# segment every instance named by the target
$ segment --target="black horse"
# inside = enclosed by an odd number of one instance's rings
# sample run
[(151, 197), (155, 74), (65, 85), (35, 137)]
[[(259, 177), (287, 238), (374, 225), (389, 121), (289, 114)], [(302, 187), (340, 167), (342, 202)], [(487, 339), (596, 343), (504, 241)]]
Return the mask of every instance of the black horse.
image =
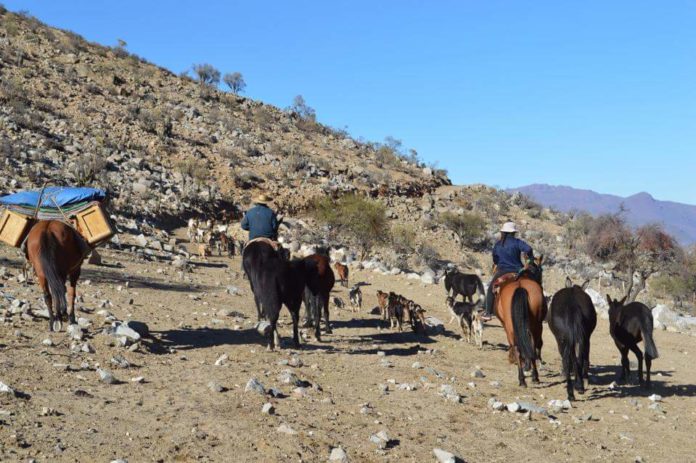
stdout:
[(473, 296), (478, 290), (480, 293), (482, 298), (485, 297), (485, 291), (481, 280), (476, 274), (464, 274), (453, 268), (447, 271), (445, 275), (444, 282), (448, 297), (452, 297), (456, 301), (457, 295), (462, 295), (465, 302), (473, 303)]
[(320, 324), (321, 314), (323, 310), (326, 333), (331, 334), (332, 332), (329, 319), (329, 305), (330, 293), (335, 283), (335, 277), (330, 265), (330, 260), (328, 256), (321, 254), (314, 254), (303, 258), (309, 263), (314, 263), (316, 271), (309, 275), (306, 287), (304, 291), (304, 301), (306, 313), (306, 326), (315, 328), (315, 336), (317, 341), (321, 341)]
[[(651, 310), (645, 305), (636, 301), (624, 306), (625, 297), (619, 301), (613, 300), (607, 294), (607, 300), (609, 304), (609, 311), (610, 333), (621, 355), (622, 370), (620, 380), (628, 380), (630, 373), (630, 364), (628, 358), (628, 351), (631, 350), (636, 355), (638, 362), (638, 374), (639, 384), (650, 387), (650, 372), (652, 360), (657, 359), (659, 355), (652, 336), (653, 326), (653, 318)], [(645, 343), (645, 359), (647, 378), (644, 384), (642, 366), (644, 356), (638, 346), (642, 339)]]
[(299, 347), (299, 313), (303, 298), (304, 289), (307, 284), (312, 285), (316, 278), (316, 265), (313, 261), (297, 260), (288, 261), (285, 252), (281, 250), (277, 251), (267, 242), (252, 242), (245, 247), (243, 254), (243, 267), (250, 283), (257, 309), (257, 313), (259, 321), (263, 319), (270, 323), (270, 332), (269, 349), (274, 349), (276, 345), (280, 347), (280, 337), (277, 330), (277, 323), (282, 305), (286, 305), (291, 314), (293, 326), (293, 341), (295, 347)]
[[(566, 287), (560, 290), (553, 296), (548, 321), (549, 327), (556, 339), (562, 360), (563, 370), (566, 381), (568, 400), (575, 400), (574, 387), (580, 394), (584, 393), (584, 379), (589, 379), (589, 367), (590, 337), (596, 326), (597, 322), (596, 312), (591, 299), (585, 291), (589, 281), (580, 286), (573, 284), (570, 278), (566, 278)], [(575, 386), (571, 380), (571, 371), (575, 377)]]

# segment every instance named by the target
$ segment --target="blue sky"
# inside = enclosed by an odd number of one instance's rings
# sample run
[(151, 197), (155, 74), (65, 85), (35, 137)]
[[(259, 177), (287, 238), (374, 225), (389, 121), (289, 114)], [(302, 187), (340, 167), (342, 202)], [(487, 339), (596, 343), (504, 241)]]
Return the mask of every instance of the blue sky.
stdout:
[(539, 183), (562, 184), (626, 196), (644, 190), (658, 198), (696, 204), (696, 1), (593, 1), (576, 2), (507, 0), (435, 1), (396, 0), (382, 1), (189, 1), (129, 0), (3, 1), (12, 11), (25, 10), (49, 24), (77, 32), (88, 39), (110, 45), (123, 38), (129, 50), (177, 73), (205, 61), (224, 72), (241, 71), (247, 82), (247, 96), (284, 107), (299, 93), (316, 110), (319, 120), (335, 127), (346, 127), (352, 135), (380, 142), (389, 134), (418, 151), (424, 159), (447, 169), (455, 183), (485, 183), (502, 187)]

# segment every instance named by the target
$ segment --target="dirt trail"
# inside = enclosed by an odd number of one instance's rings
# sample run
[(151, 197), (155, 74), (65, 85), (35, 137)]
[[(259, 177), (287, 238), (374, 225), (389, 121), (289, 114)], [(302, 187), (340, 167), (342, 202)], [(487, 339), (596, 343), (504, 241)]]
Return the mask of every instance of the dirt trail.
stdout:
[[(555, 341), (545, 325), (541, 386), (517, 387), (515, 368), (507, 363), (502, 329), (495, 322), (485, 327), (483, 351), (462, 342), (444, 307), (444, 288), (366, 271), (352, 271), (351, 282), (365, 281), (363, 312), (332, 311), (334, 333), (318, 343), (311, 339), (302, 349), (267, 352), (253, 326), (256, 315), (247, 282), (240, 277), (240, 259), (213, 258), (199, 265), (183, 281), (169, 264), (140, 261), (127, 252), (105, 251), (105, 267), (84, 266), (81, 306), (93, 313), (77, 312), (93, 322), (88, 338), (96, 353), (71, 352), (67, 333), (48, 334), (46, 321), (26, 321), (16, 316), (0, 326), (0, 381), (32, 397), (28, 401), (0, 394), (0, 461), (110, 461), (119, 457), (131, 461), (327, 461), (332, 447), (341, 446), (352, 461), (434, 461), (432, 450), (438, 446), (469, 462), (546, 461), (693, 461), (692, 430), (695, 423), (693, 358), (696, 342), (693, 337), (661, 331), (654, 334), (661, 357), (655, 361), (654, 389), (647, 393), (636, 386), (608, 387), (617, 374), (618, 353), (608, 334), (607, 322), (601, 319), (592, 338), (592, 386), (568, 411), (556, 415), (556, 421), (535, 413), (528, 421), (522, 413), (494, 412), (487, 404), (492, 396), (506, 403), (518, 400), (545, 406), (550, 399), (565, 399)], [(370, 314), (377, 289), (393, 290), (419, 302), (432, 314), (446, 323), (447, 333), (429, 337), (380, 329), (377, 315)], [(106, 308), (118, 318), (145, 321), (155, 336), (134, 352), (113, 345), (113, 337), (97, 334), (104, 318), (96, 314), (103, 299), (114, 305)], [(37, 288), (6, 279), (3, 290), (39, 307)], [(267, 388), (277, 388), (286, 397), (276, 399), (243, 390), (249, 378), (256, 378)], [(300, 393), (277, 378), (288, 368), (309, 385)], [(15, 250), (0, 250), (11, 275), (20, 271)], [(121, 384), (102, 384), (95, 369), (99, 365), (111, 370)], [(384, 429), (392, 440), (383, 451), (368, 438)], [(463, 399), (457, 404), (438, 394), (442, 385), (451, 385)], [(284, 311), (281, 333), (286, 346), (290, 339), (289, 315)], [(661, 411), (650, 409), (649, 393), (662, 395)], [(125, 370), (109, 363), (114, 356), (121, 355), (132, 365)], [(296, 354), (304, 364), (300, 368), (282, 365)], [(277, 414), (262, 414), (262, 404), (271, 401)], [(486, 377), (474, 379), (469, 374), (478, 365)], [(231, 296), (225, 289), (232, 284), (244, 294)], [(54, 408), (58, 415), (41, 416), (43, 407)], [(334, 294), (347, 301), (347, 289), (339, 287)], [(230, 357), (223, 366), (214, 365), (223, 353)], [(222, 392), (211, 392), (210, 381), (226, 389)], [(276, 431), (284, 423), (298, 434)], [(48, 337), (56, 346), (41, 344)], [(142, 375), (144, 383), (130, 381)]]

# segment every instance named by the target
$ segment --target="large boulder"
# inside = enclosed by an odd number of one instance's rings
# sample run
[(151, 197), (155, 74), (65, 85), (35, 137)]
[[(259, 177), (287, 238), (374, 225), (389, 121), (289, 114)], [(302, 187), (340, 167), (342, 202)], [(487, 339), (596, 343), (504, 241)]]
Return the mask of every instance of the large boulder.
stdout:
[(681, 332), (690, 330), (696, 327), (696, 317), (690, 316), (684, 316), (664, 304), (660, 304), (653, 308), (652, 311), (654, 327), (660, 329)]
[(591, 288), (589, 288), (585, 291), (591, 299), (595, 308), (595, 310), (598, 316), (605, 320), (609, 318), (608, 315), (609, 306), (607, 300), (597, 291)]

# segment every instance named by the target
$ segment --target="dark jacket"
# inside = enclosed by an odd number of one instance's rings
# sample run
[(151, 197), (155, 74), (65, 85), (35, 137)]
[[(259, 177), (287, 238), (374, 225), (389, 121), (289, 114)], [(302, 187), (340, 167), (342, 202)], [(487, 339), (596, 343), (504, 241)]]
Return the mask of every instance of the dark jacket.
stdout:
[(270, 238), (268, 239), (277, 240), (277, 233), (279, 224), (275, 213), (268, 206), (261, 204), (257, 204), (247, 211), (241, 223), (242, 229), (249, 231), (249, 240), (261, 237)]
[(513, 236), (508, 236), (505, 241), (499, 240), (495, 245), (493, 251), (493, 261), (497, 268), (497, 274), (515, 272), (519, 272), (524, 266), (521, 260), (521, 254), (525, 253), (530, 259), (533, 258), (533, 250), (527, 243)]

